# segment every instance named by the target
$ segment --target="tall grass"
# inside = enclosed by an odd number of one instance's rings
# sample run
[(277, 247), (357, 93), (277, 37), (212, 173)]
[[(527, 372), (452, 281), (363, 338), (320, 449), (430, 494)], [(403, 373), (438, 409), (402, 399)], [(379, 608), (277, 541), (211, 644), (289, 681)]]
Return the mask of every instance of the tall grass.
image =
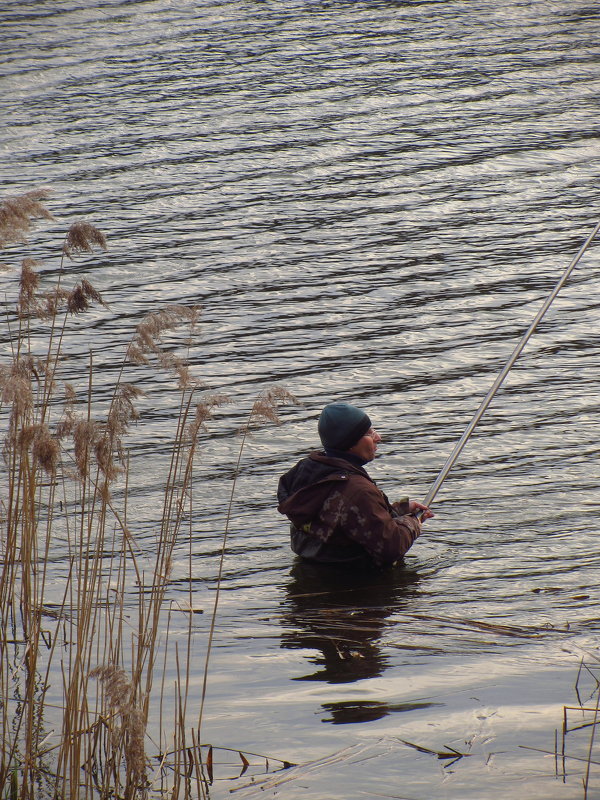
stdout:
[[(0, 419), (4, 428), (2, 494), (0, 510), (0, 701), (1, 707), (0, 796), (23, 800), (42, 797), (65, 798), (207, 797), (209, 779), (202, 757), (199, 729), (188, 726), (191, 634), (191, 615), (186, 638), (174, 644), (170, 637), (170, 613), (166, 598), (174, 552), (193, 502), (194, 461), (200, 438), (215, 409), (227, 399), (221, 396), (200, 396), (185, 359), (161, 347), (166, 331), (195, 330), (200, 309), (175, 305), (149, 314), (138, 324), (120, 366), (108, 407), (101, 415), (97, 409), (93, 354), (82, 368), (85, 390), (76, 390), (61, 378), (61, 366), (73, 319), (105, 301), (87, 279), (65, 287), (64, 262), (83, 253), (96, 254), (107, 247), (104, 235), (90, 223), (73, 224), (64, 239), (57, 278), (53, 287), (42, 287), (37, 263), (31, 258), (22, 259), (17, 306), (5, 315), (10, 337), (10, 356), (0, 367)], [(164, 478), (162, 512), (151, 559), (139, 548), (129, 517), (131, 472), (126, 443), (130, 426), (137, 418), (136, 402), (141, 388), (125, 380), (128, 364), (152, 364), (171, 375), (180, 393), (168, 471)], [(49, 218), (44, 192), (35, 191), (0, 204), (0, 246), (24, 241), (35, 219)], [(250, 413), (245, 433), (259, 420), (277, 421), (277, 404), (290, 398), (283, 391), (263, 393)], [(47, 601), (59, 558), (63, 583), (58, 600)], [(158, 731), (150, 740), (147, 728), (151, 703), (160, 709)], [(133, 595), (137, 599), (133, 625), (127, 618)], [(167, 664), (176, 666), (173, 686), (167, 678)], [(218, 599), (217, 591), (210, 636), (214, 629)], [(222, 567), (228, 524), (223, 534)], [(206, 692), (205, 670), (202, 703)]]

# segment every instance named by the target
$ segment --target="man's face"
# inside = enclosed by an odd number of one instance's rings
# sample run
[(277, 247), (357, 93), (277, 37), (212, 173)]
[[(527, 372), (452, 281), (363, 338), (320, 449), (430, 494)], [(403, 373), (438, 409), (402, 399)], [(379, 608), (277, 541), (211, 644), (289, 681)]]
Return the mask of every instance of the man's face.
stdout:
[(377, 448), (377, 444), (381, 441), (381, 438), (377, 432), (372, 428), (363, 436), (359, 440), (349, 451), (363, 459), (365, 462), (369, 462), (373, 460), (375, 456)]

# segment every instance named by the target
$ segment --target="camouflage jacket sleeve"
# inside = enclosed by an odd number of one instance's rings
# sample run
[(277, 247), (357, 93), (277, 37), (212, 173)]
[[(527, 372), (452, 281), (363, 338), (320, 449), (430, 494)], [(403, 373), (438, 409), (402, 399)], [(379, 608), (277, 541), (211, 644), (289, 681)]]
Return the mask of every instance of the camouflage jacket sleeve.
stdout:
[(329, 522), (342, 528), (346, 536), (362, 546), (378, 566), (383, 567), (390, 565), (403, 557), (421, 532), (421, 525), (415, 517), (401, 512), (409, 510), (407, 501), (391, 505), (383, 492), (367, 478), (354, 474), (351, 479), (332, 492), (323, 507), (324, 515), (330, 518)]

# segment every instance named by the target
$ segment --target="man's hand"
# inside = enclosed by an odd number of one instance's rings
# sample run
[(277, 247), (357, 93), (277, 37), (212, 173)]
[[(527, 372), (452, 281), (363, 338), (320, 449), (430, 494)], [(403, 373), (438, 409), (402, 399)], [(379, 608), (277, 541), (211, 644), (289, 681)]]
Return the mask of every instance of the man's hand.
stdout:
[(409, 513), (419, 517), (420, 521), (423, 522), (426, 520), (435, 516), (433, 512), (426, 506), (419, 502), (414, 500), (409, 500)]

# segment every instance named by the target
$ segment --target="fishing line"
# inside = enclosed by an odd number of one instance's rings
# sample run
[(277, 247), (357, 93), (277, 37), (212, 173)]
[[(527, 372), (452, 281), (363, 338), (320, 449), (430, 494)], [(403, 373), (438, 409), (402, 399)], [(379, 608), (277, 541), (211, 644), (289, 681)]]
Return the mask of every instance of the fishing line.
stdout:
[(600, 221), (594, 229), (569, 265), (540, 309), (529, 327), (518, 343), (513, 352), (480, 405), (477, 411), (446, 461), (423, 501), (424, 505), (430, 505), (484, 413), (531, 336), (579, 261), (600, 229)]

